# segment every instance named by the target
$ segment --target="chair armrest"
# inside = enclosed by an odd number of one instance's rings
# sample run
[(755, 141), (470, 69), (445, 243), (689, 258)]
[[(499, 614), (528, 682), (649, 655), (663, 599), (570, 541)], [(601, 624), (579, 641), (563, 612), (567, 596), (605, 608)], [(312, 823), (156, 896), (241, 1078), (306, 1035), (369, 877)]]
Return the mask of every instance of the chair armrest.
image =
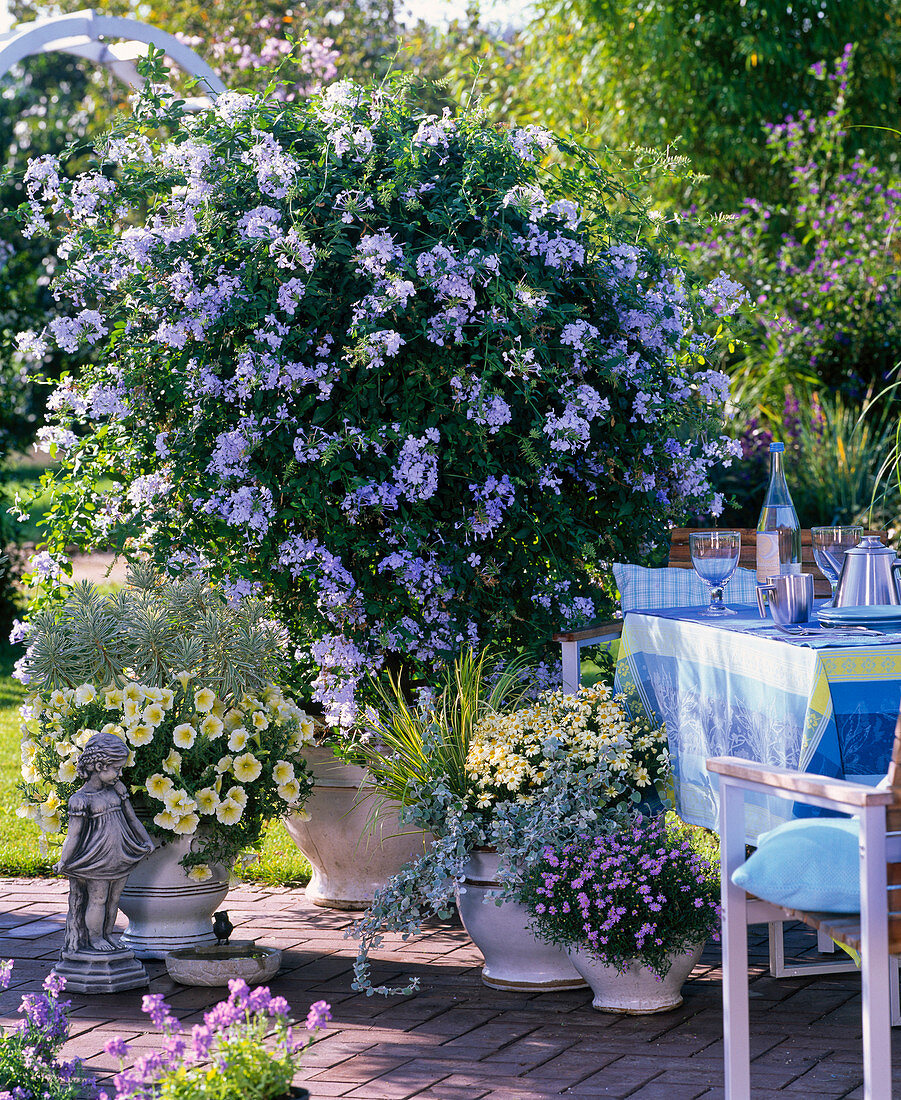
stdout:
[(777, 767), (760, 764), (737, 757), (714, 757), (705, 761), (708, 771), (730, 778), (800, 796), (806, 795), (827, 799), (839, 805), (855, 808), (861, 808), (880, 805), (891, 806), (896, 803), (896, 792), (892, 789), (883, 789), (843, 780)]
[(600, 640), (604, 638), (621, 636), (624, 623), (622, 619), (600, 623), (595, 626), (573, 631), (555, 633), (552, 637), (553, 641), (560, 643), (567, 642), (578, 642), (583, 643), (596, 639)]

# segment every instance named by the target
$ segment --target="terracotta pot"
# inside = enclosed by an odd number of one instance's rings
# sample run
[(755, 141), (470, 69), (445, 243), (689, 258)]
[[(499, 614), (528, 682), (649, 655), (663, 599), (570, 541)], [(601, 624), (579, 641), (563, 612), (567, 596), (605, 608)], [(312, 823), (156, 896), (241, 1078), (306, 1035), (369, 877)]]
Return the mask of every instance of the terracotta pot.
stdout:
[(500, 856), (496, 852), (477, 851), (472, 853), (466, 868), (464, 882), (457, 890), (457, 903), (461, 918), (468, 934), (485, 959), (482, 975), (482, 982), (491, 988), (537, 992), (584, 988), (588, 983), (576, 971), (563, 948), (540, 941), (528, 928), (528, 911), (516, 901), (506, 900), (499, 906), (495, 901), (502, 891), (496, 875)]
[(582, 947), (567, 948), (572, 963), (588, 982), (594, 994), (593, 1007), (602, 1012), (637, 1015), (652, 1014), (669, 1011), (683, 1004), (681, 989), (704, 949), (702, 944), (684, 953), (671, 956), (671, 966), (663, 980), (637, 960), (630, 960), (624, 973), (606, 965)]
[(179, 862), (189, 851), (192, 843), (191, 837), (176, 837), (164, 843), (138, 863), (129, 875), (118, 906), (129, 919), (129, 924), (121, 939), (121, 946), (129, 949), (139, 958), (164, 958), (170, 950), (217, 942), (212, 927), (213, 915), (226, 897), (229, 886), (229, 869), (220, 865), (211, 865), (212, 878), (200, 883), (191, 880)]
[[(307, 756), (316, 783), (305, 808), (311, 819), (302, 820), (300, 815), (290, 815), (285, 820), (287, 829), (298, 848), (311, 864), (312, 876), (305, 894), (315, 905), (345, 910), (362, 910), (368, 907), (378, 889), (407, 862), (423, 854), (431, 838), (429, 834), (401, 825), (395, 803), (379, 803), (364, 768), (347, 764), (335, 758), (330, 747), (308, 749)], [(369, 819), (376, 804), (379, 812), (374, 823)]]

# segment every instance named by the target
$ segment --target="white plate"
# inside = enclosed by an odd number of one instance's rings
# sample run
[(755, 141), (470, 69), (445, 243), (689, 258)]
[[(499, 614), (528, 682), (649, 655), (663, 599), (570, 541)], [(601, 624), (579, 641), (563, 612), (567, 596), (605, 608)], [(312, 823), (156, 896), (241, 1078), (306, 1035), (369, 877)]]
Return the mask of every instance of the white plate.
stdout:
[(871, 605), (867, 606), (822, 607), (818, 610), (817, 617), (824, 626), (838, 627), (861, 626), (892, 632), (901, 632), (901, 605)]

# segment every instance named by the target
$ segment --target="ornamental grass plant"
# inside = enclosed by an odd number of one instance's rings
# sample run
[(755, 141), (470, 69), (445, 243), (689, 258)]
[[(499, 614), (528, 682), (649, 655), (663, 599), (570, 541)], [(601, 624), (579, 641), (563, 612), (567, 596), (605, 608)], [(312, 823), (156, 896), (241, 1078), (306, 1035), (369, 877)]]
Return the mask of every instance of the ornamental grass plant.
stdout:
[(89, 584), (77, 585), (61, 608), (42, 610), (29, 625), (27, 654), (19, 663), (19, 673), (30, 691), (22, 708), (22, 813), (36, 820), (45, 835), (58, 836), (67, 826), (67, 802), (80, 784), (75, 768), (81, 749), (97, 730), (122, 738), (130, 751), (122, 778), (152, 837), (193, 837), (192, 849), (181, 861), (198, 883), (212, 877), (210, 863), (231, 865), (240, 853), (259, 844), (265, 822), (302, 806), (312, 787), (303, 747), (313, 739), (313, 723), (269, 678), (278, 667), (283, 635), (253, 600), (230, 608), (221, 592), (199, 575), (167, 580), (148, 568), (131, 571), (127, 590), (103, 597)]
[(629, 963), (636, 960), (662, 978), (669, 970), (671, 957), (702, 944), (719, 929), (719, 868), (696, 851), (689, 836), (665, 822), (662, 815), (607, 834), (583, 833), (565, 845), (546, 845), (539, 860), (525, 870), (517, 896), (531, 914), (533, 932), (548, 943), (583, 948), (605, 964), (623, 972)]
[(53, 288), (64, 312), (25, 342), (38, 357), (52, 346), (93, 348), (92, 364), (54, 392), (51, 436), (60, 455), (47, 553), (58, 563), (67, 546), (114, 545), (132, 556), (146, 550), (158, 563), (202, 560), (230, 592), (264, 591), (297, 646), (293, 679), (330, 724), (355, 727), (373, 674), (389, 671), (416, 687), (426, 687), (464, 645), (530, 652), (545, 662), (545, 685), (554, 682), (552, 631), (593, 620), (606, 608), (604, 561), (648, 559), (676, 516), (718, 507), (709, 472), (735, 449), (722, 432), (727, 380), (718, 368), (739, 289), (723, 275), (701, 286), (678, 262), (665, 233), (618, 164), (534, 126), (499, 128), (473, 102), (441, 117), (424, 115), (404, 78), (365, 88), (343, 80), (304, 101), (285, 103), (274, 94), (223, 93), (208, 109), (193, 113), (170, 91), (158, 53), (141, 65), (149, 83), (85, 162), (36, 158), (24, 179), (23, 231), (55, 239), (60, 257)]

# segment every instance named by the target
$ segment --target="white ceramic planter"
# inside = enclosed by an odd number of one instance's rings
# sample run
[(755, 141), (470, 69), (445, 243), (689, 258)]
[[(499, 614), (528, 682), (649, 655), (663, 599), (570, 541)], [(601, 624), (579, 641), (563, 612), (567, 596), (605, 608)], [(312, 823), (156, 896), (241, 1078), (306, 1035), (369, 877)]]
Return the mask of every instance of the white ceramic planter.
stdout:
[(704, 949), (702, 944), (690, 951), (673, 957), (671, 968), (662, 980), (652, 971), (635, 960), (629, 962), (624, 973), (604, 964), (584, 949), (573, 947), (567, 949), (573, 965), (590, 985), (594, 994), (593, 1007), (602, 1012), (639, 1015), (660, 1013), (674, 1009), (682, 1004), (681, 989)]
[(485, 959), (482, 975), (482, 982), (491, 988), (535, 992), (584, 988), (588, 982), (577, 973), (563, 948), (542, 942), (528, 929), (528, 911), (517, 902), (506, 900), (497, 906), (495, 899), (502, 893), (497, 877), (499, 856), (496, 852), (472, 852), (467, 865), (463, 885), (457, 888), (457, 903), (461, 918), (468, 934)]
[[(413, 831), (400, 823), (396, 807), (391, 803), (378, 804), (364, 768), (343, 763), (335, 758), (330, 748), (310, 748), (306, 755), (316, 782), (305, 808), (310, 820), (302, 820), (298, 814), (285, 818), (286, 828), (300, 851), (311, 864), (312, 876), (306, 890), (307, 897), (317, 906), (348, 910), (366, 910), (379, 888), (407, 862), (423, 854), (431, 838), (420, 830)], [(376, 821), (369, 821), (375, 805), (379, 806)]]
[(192, 838), (178, 837), (161, 845), (132, 870), (121, 895), (119, 907), (129, 919), (129, 924), (121, 939), (121, 945), (131, 950), (139, 958), (164, 958), (170, 950), (217, 942), (212, 930), (213, 915), (226, 897), (229, 886), (229, 870), (221, 865), (212, 865), (213, 878), (201, 883), (191, 880), (179, 862), (190, 849)]

